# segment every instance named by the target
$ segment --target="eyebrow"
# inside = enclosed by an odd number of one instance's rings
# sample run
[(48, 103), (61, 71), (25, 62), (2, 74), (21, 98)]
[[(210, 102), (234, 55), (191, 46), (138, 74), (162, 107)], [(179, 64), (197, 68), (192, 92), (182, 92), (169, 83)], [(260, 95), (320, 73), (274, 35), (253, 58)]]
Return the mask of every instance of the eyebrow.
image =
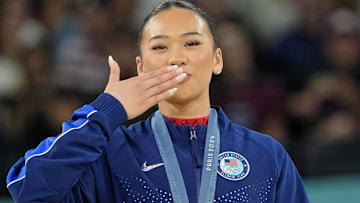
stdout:
[(195, 35), (204, 36), (204, 35), (198, 32), (186, 32), (188, 33), (184, 33), (179, 36), (182, 37), (191, 35)]
[[(188, 33), (184, 33), (179, 36), (182, 37), (183, 37), (191, 35), (195, 35), (204, 36), (204, 35), (198, 32), (186, 32)], [(151, 37), (148, 42), (152, 41), (152, 40), (164, 38), (169, 38), (169, 36), (167, 35), (157, 35), (152, 37)]]

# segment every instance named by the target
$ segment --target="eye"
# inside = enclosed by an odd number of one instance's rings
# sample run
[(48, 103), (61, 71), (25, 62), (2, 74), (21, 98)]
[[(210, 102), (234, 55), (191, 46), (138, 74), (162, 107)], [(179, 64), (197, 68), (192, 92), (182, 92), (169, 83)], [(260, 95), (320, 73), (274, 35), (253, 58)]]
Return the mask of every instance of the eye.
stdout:
[(185, 46), (188, 47), (197, 46), (201, 44), (199, 41), (189, 41), (187, 42), (186, 42)]
[(163, 50), (168, 48), (164, 45), (154, 45), (152, 48), (152, 50)]

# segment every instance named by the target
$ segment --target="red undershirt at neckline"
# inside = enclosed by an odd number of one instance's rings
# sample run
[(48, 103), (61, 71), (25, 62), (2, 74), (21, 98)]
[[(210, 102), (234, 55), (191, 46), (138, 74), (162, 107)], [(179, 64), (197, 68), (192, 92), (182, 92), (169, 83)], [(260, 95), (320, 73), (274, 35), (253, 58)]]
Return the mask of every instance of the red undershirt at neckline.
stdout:
[(195, 125), (206, 125), (208, 124), (208, 120), (209, 116), (202, 117), (198, 118), (177, 118), (165, 116), (166, 118), (170, 120), (177, 126), (186, 125), (191, 125), (189, 126), (195, 127)]

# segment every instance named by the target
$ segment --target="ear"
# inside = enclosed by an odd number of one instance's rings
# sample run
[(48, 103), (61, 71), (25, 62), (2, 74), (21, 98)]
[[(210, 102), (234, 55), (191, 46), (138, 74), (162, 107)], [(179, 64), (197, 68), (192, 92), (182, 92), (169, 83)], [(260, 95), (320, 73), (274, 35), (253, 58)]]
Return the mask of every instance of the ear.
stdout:
[(222, 51), (220, 48), (217, 48), (214, 55), (213, 66), (213, 72), (216, 76), (217, 75), (221, 74), (223, 68), (223, 64)]
[(139, 76), (143, 74), (145, 70), (144, 71), (144, 66), (142, 60), (140, 56), (137, 56), (136, 59), (137, 68), (137, 72)]

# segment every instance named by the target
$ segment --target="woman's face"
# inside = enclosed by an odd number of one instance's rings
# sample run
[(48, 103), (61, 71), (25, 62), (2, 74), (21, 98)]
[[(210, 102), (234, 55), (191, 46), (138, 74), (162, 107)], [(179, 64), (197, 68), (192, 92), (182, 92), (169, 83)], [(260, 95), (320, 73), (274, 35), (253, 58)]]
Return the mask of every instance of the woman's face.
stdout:
[(138, 74), (140, 74), (158, 69), (170, 65), (177, 65), (182, 68), (187, 75), (184, 81), (178, 85), (178, 90), (175, 95), (167, 100), (174, 102), (185, 103), (198, 98), (203, 98), (208, 99), (209, 95), (209, 84), (211, 79), (212, 73), (218, 74), (222, 69), (222, 56), (220, 48), (214, 51), (213, 46), (213, 40), (209, 29), (205, 21), (199, 16), (190, 10), (178, 8), (173, 8), (162, 11), (150, 19), (144, 28), (143, 35), (141, 42), (141, 47), (142, 57), (136, 57)]

